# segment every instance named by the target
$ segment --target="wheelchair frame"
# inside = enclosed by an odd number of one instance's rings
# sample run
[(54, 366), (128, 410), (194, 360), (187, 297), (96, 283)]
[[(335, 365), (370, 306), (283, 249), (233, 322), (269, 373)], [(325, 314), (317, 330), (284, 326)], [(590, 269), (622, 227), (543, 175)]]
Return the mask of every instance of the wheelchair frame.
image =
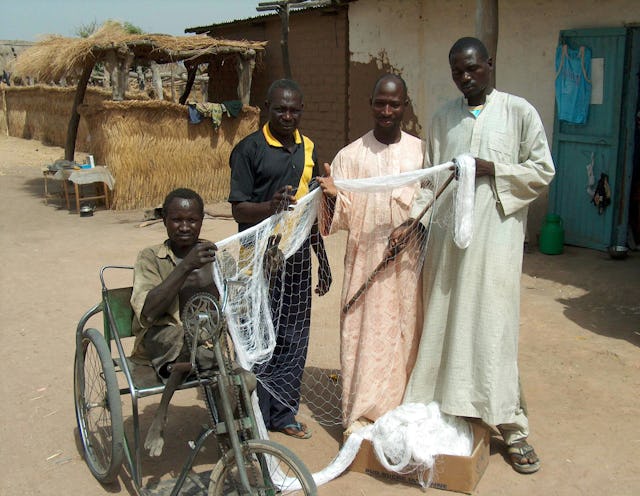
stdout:
[[(104, 277), (105, 271), (112, 269), (134, 270), (132, 266), (113, 265), (101, 267), (100, 274), (102, 299), (82, 316), (76, 328), (76, 349), (74, 367), (74, 389), (76, 418), (86, 461), (94, 477), (103, 484), (113, 482), (118, 476), (123, 460), (127, 463), (136, 491), (140, 494), (153, 494), (142, 486), (142, 460), (138, 399), (163, 393), (165, 386), (153, 372), (154, 380), (148, 381), (136, 375), (136, 365), (127, 358), (122, 340), (133, 336), (131, 326), (133, 314), (130, 303), (132, 287), (108, 289)], [(191, 449), (171, 492), (171, 496), (179, 494), (200, 450), (212, 433), (217, 440), (223, 454), (212, 472), (208, 495), (221, 495), (229, 484), (235, 484), (236, 494), (280, 494), (271, 480), (273, 461), (280, 460), (301, 485), (303, 494), (318, 494), (311, 474), (297, 456), (285, 447), (271, 441), (258, 439), (250, 396), (245, 380), (240, 373), (227, 374), (224, 370), (211, 376), (196, 375), (196, 379), (189, 379), (179, 386), (179, 390), (203, 386), (213, 426), (204, 426), (196, 441), (189, 443)], [(129, 394), (132, 402), (133, 436), (128, 436), (124, 429), (120, 396)], [(234, 388), (248, 411), (246, 417), (235, 418), (228, 395)], [(88, 320), (103, 312), (104, 333), (87, 326)], [(251, 464), (260, 475), (249, 481), (246, 471)], [(219, 366), (222, 355), (219, 339), (215, 344), (216, 356)], [(118, 372), (126, 377), (126, 386), (120, 388), (117, 378)], [(255, 484), (267, 484), (267, 489), (255, 489)], [(112, 342), (116, 345), (117, 357), (113, 357)]]

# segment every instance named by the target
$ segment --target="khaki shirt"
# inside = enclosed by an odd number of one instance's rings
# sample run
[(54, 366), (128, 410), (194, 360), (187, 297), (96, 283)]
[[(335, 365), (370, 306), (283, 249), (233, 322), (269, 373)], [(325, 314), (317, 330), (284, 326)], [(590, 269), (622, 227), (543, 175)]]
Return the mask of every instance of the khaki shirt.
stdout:
[(132, 356), (143, 359), (149, 359), (142, 344), (143, 336), (150, 327), (155, 326), (180, 325), (179, 297), (174, 298), (167, 312), (161, 317), (152, 322), (148, 321), (141, 315), (148, 293), (164, 281), (171, 273), (180, 261), (170, 248), (168, 239), (164, 243), (145, 248), (139, 254), (134, 269), (134, 278), (132, 296), (130, 301), (134, 314), (132, 329), (136, 339)]

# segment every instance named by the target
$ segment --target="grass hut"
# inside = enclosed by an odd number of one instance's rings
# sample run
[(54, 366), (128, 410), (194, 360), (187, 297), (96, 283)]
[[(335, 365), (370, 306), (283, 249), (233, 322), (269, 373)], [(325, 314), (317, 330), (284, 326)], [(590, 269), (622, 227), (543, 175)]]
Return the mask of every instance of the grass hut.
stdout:
[[(96, 163), (107, 165), (116, 181), (112, 204), (115, 209), (143, 208), (160, 204), (168, 191), (176, 187), (189, 187), (199, 192), (208, 203), (225, 199), (228, 193), (229, 175), (228, 156), (236, 143), (259, 127), (259, 109), (248, 106), (253, 68), (266, 43), (215, 39), (205, 36), (130, 35), (116, 25), (107, 25), (88, 38), (67, 38), (52, 36), (38, 43), (18, 57), (16, 73), (44, 82), (75, 81), (76, 85), (72, 100), (65, 99), (70, 109), (65, 139), (65, 159), (73, 160), (77, 143), (86, 151), (94, 155)], [(242, 110), (235, 118), (225, 116), (217, 129), (208, 118), (197, 124), (190, 124), (186, 104), (201, 64), (217, 66), (234, 62), (238, 75), (237, 98), (243, 103)], [(178, 103), (161, 100), (142, 99), (139, 92), (130, 93), (128, 81), (131, 67), (143, 65), (150, 68), (154, 75), (154, 87), (159, 87), (159, 65), (183, 62), (187, 72), (185, 88)], [(5, 112), (13, 134), (25, 129), (29, 112), (16, 110), (19, 106), (10, 93), (14, 88), (4, 88)], [(103, 92), (97, 97), (86, 88), (97, 64), (107, 75), (111, 90), (109, 99)], [(30, 131), (29, 135), (55, 144), (61, 137), (50, 138), (43, 118), (38, 132)], [(19, 88), (25, 95), (31, 91), (31, 100), (38, 100), (35, 89)], [(161, 87), (155, 94), (161, 97), (164, 92)], [(83, 125), (78, 133), (81, 116)], [(62, 91), (54, 86), (52, 91)]]

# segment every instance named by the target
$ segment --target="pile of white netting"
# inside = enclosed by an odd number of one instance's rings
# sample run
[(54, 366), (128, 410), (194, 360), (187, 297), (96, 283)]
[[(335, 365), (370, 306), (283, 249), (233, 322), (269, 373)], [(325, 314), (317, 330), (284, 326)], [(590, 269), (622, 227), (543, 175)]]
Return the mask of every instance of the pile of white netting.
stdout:
[[(417, 349), (422, 328), (421, 266), (424, 256), (438, 256), (427, 251), (430, 222), (446, 223), (459, 249), (467, 248), (473, 232), (475, 160), (465, 155), (449, 163), (400, 174), (347, 180), (334, 178), (341, 202), (332, 207), (317, 188), (298, 200), (297, 204), (232, 237), (216, 242), (218, 250), (213, 274), (224, 303), (224, 312), (233, 341), (238, 365), (255, 372), (261, 385), (276, 396), (285, 384), (291, 384), (291, 390), (301, 392), (300, 406), (295, 418), (308, 424), (319, 424), (329, 428), (341, 425), (346, 428), (363, 416), (376, 422), (352, 433), (335, 459), (313, 477), (321, 485), (348, 469), (364, 438), (372, 443), (383, 466), (398, 472), (431, 469), (435, 454), (471, 454), (472, 435), (467, 423), (440, 415), (437, 405), (401, 405), (402, 397)], [(319, 274), (316, 258), (301, 259), (300, 254), (307, 250), (313, 226), (319, 224), (327, 231), (324, 244), (333, 274), (332, 290), (325, 297), (313, 294), (319, 280), (329, 274)], [(285, 325), (294, 330), (287, 343), (302, 356), (292, 361), (290, 355), (279, 361), (279, 344), (276, 336), (277, 328)], [(285, 271), (302, 281), (287, 297)], [(390, 246), (390, 235), (402, 224), (406, 234)], [(313, 281), (309, 298), (305, 275), (311, 270)], [(256, 397), (253, 406), (260, 425), (261, 417)], [(297, 367), (303, 369), (301, 384), (295, 377)], [(282, 404), (292, 404), (292, 398), (283, 393)], [(349, 236), (340, 224), (348, 222)], [(269, 436), (262, 423), (261, 435)]]
[[(357, 453), (363, 440), (371, 441), (378, 460), (387, 470), (401, 473), (416, 472), (422, 486), (428, 486), (434, 474), (432, 469), (437, 455), (470, 456), (473, 446), (473, 435), (469, 424), (460, 418), (442, 414), (437, 403), (433, 402), (427, 405), (419, 403), (403, 404), (380, 417), (376, 422), (357, 431), (350, 436), (341, 450), (345, 458), (351, 462)], [(428, 476), (425, 481), (423, 477), (428, 470)]]

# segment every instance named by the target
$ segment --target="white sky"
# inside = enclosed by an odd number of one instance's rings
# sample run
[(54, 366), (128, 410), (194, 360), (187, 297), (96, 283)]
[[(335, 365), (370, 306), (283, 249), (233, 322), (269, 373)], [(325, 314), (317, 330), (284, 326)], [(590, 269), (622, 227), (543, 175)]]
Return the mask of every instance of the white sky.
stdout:
[(75, 31), (78, 27), (96, 21), (100, 24), (108, 19), (130, 22), (147, 32), (177, 35), (184, 35), (184, 28), (206, 25), (265, 14), (258, 12), (254, 9), (262, 0), (0, 0), (0, 39), (36, 41), (40, 35), (57, 34), (64, 36), (76, 36)]

